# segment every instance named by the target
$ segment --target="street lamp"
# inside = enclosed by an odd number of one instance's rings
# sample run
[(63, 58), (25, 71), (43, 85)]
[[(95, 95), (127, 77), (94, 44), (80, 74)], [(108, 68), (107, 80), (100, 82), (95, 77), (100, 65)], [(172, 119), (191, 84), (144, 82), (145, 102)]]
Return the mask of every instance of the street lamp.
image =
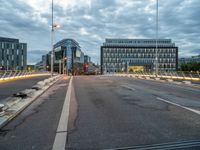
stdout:
[(58, 24), (54, 24), (53, 26), (54, 30), (56, 28), (60, 28), (60, 25)]
[(52, 49), (51, 54), (51, 78), (53, 76), (54, 64), (53, 65), (54, 61), (54, 44), (53, 46), (54, 40), (54, 31), (55, 29), (60, 27), (60, 25), (56, 24), (54, 24), (54, 14), (53, 13), (54, 9), (53, 5), (54, 6), (53, 0), (52, 1), (52, 18), (51, 33), (51, 45)]
[(52, 24), (51, 37), (51, 45), (52, 49), (51, 56), (51, 76), (53, 76), (54, 64), (53, 66), (54, 60), (54, 33), (55, 29), (61, 27), (59, 25), (55, 24), (53, 26)]
[(53, 0), (52, 1), (52, 20), (51, 33), (51, 49), (52, 47), (51, 56), (51, 78), (53, 75), (53, 63), (54, 53), (53, 40), (54, 24), (53, 15)]
[(155, 2), (157, 2), (156, 5), (156, 51), (155, 64), (155, 73), (157, 77), (158, 73), (158, 0)]

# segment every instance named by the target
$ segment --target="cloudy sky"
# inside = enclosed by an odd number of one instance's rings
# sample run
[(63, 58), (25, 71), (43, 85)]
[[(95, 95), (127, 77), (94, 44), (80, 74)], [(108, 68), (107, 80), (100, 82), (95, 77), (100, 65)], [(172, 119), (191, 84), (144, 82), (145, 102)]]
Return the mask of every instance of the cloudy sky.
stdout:
[[(72, 38), (78, 41), (84, 52), (92, 57), (92, 59), (95, 63), (99, 61), (100, 49), (100, 45), (104, 42), (105, 38), (155, 38), (155, 19), (156, 0), (54, 0), (55, 6), (55, 22), (61, 26), (56, 32), (55, 37), (55, 42), (65, 38)], [(28, 63), (35, 63), (41, 59), (41, 55), (46, 53), (50, 50), (51, 44), (50, 44), (51, 6), (51, 0), (0, 0), (0, 36), (7, 37), (19, 38), (21, 42), (25, 42), (28, 43)], [(200, 0), (159, 0), (159, 38), (171, 38), (179, 48), (179, 57), (188, 57), (188, 56), (200, 54)]]

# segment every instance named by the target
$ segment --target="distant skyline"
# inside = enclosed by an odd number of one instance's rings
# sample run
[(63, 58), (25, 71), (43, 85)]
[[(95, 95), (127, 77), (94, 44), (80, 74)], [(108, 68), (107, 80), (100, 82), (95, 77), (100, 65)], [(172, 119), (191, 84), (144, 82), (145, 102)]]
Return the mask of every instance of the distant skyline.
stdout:
[[(100, 54), (100, 47), (105, 40), (105, 38), (155, 38), (156, 0), (75, 0), (71, 1), (67, 0), (54, 0), (55, 16), (55, 23), (60, 24), (61, 28), (56, 30), (55, 41), (56, 42), (65, 38), (72, 38), (79, 42), (82, 49), (87, 55), (91, 56), (93, 62), (99, 62)], [(48, 53), (51, 48), (50, 40), (51, 20), (51, 0), (10, 0), (8, 1), (0, 0), (1, 5), (0, 8), (1, 13), (0, 18), (0, 37), (20, 38), (20, 42), (26, 42), (28, 45), (28, 63), (33, 64), (41, 60), (41, 55)], [(179, 57), (188, 57), (200, 54), (200, 21), (199, 17), (200, 11), (200, 0), (159, 0), (159, 38), (166, 38), (171, 39), (179, 48)]]

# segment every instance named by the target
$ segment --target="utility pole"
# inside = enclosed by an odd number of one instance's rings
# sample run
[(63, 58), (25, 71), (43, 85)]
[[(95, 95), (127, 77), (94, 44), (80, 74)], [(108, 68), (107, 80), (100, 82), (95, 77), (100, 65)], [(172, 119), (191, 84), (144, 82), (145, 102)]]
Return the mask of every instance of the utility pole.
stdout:
[(155, 64), (155, 73), (157, 77), (158, 73), (158, 0), (155, 2), (157, 2), (156, 5), (156, 51)]
[(54, 34), (53, 36), (54, 32), (54, 24), (53, 11), (53, 7), (54, 3), (53, 5), (53, 0), (52, 1), (52, 22), (51, 35), (51, 49), (52, 47), (51, 56), (51, 78), (53, 76), (54, 64), (53, 65), (54, 61), (54, 48), (53, 43), (54, 37), (53, 39)]

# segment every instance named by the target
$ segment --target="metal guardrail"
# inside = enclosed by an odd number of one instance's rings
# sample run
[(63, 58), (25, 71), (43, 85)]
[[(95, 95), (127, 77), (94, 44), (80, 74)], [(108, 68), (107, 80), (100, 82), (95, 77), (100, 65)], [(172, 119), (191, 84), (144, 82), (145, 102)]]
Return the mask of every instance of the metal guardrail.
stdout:
[(200, 73), (198, 72), (189, 72), (175, 71), (172, 71), (168, 72), (160, 72), (156, 75), (155, 73), (149, 72), (141, 72), (129, 73), (129, 74), (137, 76), (148, 77), (157, 78), (155, 77), (160, 78), (166, 78), (173, 79), (188, 80), (195, 80), (200, 81)]
[(39, 74), (49, 74), (49, 72), (42, 72), (28, 71), (14, 71), (11, 70), (7, 71), (0, 71), (0, 80), (13, 79), (15, 78), (26, 77)]
[(200, 76), (199, 72), (191, 72), (175, 71), (172, 71), (168, 72), (160, 72), (156, 75), (155, 73), (149, 72), (145, 72), (129, 73), (137, 76), (144, 76), (144, 77), (146, 76), (154, 78), (158, 77), (159, 78), (175, 79), (188, 80), (200, 80)]

